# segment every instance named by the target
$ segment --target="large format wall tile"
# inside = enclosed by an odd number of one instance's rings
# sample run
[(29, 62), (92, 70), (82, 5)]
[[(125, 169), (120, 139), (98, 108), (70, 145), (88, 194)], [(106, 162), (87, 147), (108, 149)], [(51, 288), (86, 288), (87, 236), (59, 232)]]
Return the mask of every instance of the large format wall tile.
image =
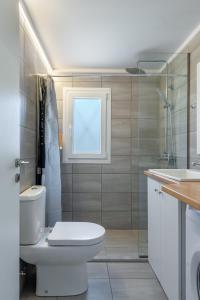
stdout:
[(61, 172), (64, 174), (68, 173), (69, 174), (73, 173), (72, 172), (72, 164), (68, 163), (65, 163), (61, 164)]
[(73, 80), (73, 87), (77, 87), (88, 88), (100, 88), (101, 86), (101, 82), (99, 81), (77, 81), (77, 82)]
[(103, 82), (102, 87), (107, 87), (111, 88), (112, 92), (112, 101), (120, 101), (122, 102), (127, 101), (131, 101), (131, 82), (121, 82), (123, 81), (114, 82), (108, 81), (110, 82)]
[(24, 94), (30, 99), (35, 102), (36, 100), (36, 78), (34, 74), (36, 74), (35, 72), (33, 73), (24, 62)]
[(22, 166), (20, 172), (20, 190), (21, 192), (35, 184), (36, 170), (36, 103), (36, 74), (43, 73), (44, 75), (47, 71), (40, 58), (38, 53), (31, 40), (28, 33), (25, 29), (22, 22), (20, 25), (20, 96), (21, 94), (20, 113), (20, 158), (30, 161), (30, 164)]
[(145, 139), (140, 139), (139, 145), (140, 149), (140, 154), (143, 155), (154, 155), (159, 153), (159, 138), (143, 138)]
[(73, 193), (73, 210), (76, 211), (97, 211), (101, 211), (101, 194), (99, 193)]
[(36, 106), (35, 102), (30, 99), (23, 94), (21, 92), (20, 99), (20, 125), (26, 128), (36, 131)]
[(99, 174), (73, 174), (73, 192), (84, 192), (89, 193), (89, 192), (93, 193), (97, 192), (101, 192), (101, 175)]
[(175, 135), (175, 141), (176, 151), (176, 155), (180, 157), (187, 157), (187, 133), (185, 133), (181, 134)]
[(131, 151), (131, 139), (129, 138), (112, 138), (111, 143), (111, 151), (112, 155), (130, 155)]
[(72, 213), (73, 212), (62, 212), (62, 221), (65, 222), (69, 222), (73, 220)]
[(137, 211), (132, 211), (132, 228), (134, 229), (138, 229), (138, 228), (142, 230), (142, 229), (146, 230), (148, 228), (147, 219), (148, 221), (147, 210), (141, 211), (143, 210), (135, 210)]
[(131, 114), (132, 118), (146, 118), (157, 119), (158, 115), (158, 101), (154, 101), (156, 100), (148, 97), (150, 96), (145, 97), (147, 98), (140, 99), (140, 103), (139, 103), (136, 101), (132, 101), (131, 106)]
[(106, 228), (108, 227), (112, 229), (129, 229), (131, 226), (131, 212), (129, 211), (126, 212), (122, 211), (118, 212), (114, 211), (104, 212), (103, 210), (102, 215), (102, 225), (106, 227)]
[(154, 169), (158, 167), (158, 155), (141, 155), (137, 154), (139, 155), (133, 155), (132, 158), (132, 170), (131, 168), (132, 173), (142, 173), (142, 175), (144, 171), (148, 169)]
[(132, 174), (131, 180), (132, 178), (131, 186), (132, 192), (147, 192), (147, 177), (143, 174)]
[(131, 116), (131, 102), (129, 101), (112, 101), (112, 118), (130, 118)]
[(90, 222), (94, 223), (101, 224), (101, 212), (87, 211), (81, 212), (75, 211), (73, 214), (73, 221), (86, 222)]
[(100, 174), (101, 172), (101, 164), (73, 164), (73, 173), (76, 174)]
[(131, 192), (131, 176), (128, 174), (103, 174), (102, 177), (102, 192)]
[(130, 211), (131, 209), (131, 193), (115, 193), (109, 192), (111, 193), (102, 193), (102, 211)]
[(131, 138), (131, 124), (130, 119), (112, 119), (112, 137)]
[(27, 128), (23, 127), (21, 127), (20, 130), (21, 141), (20, 142), (20, 157), (23, 158), (35, 158), (36, 156), (36, 132)]
[(138, 123), (139, 129), (139, 135), (140, 139), (151, 138), (158, 138), (158, 128), (159, 130), (158, 123), (158, 119), (139, 119), (139, 125)]
[(183, 109), (178, 111), (174, 113), (174, 129), (175, 127), (174, 133), (175, 135), (187, 133), (187, 109), (185, 108)]
[(131, 169), (131, 163), (130, 156), (112, 156), (111, 159), (111, 164), (106, 164), (102, 166), (102, 173), (109, 173), (107, 174), (116, 173), (130, 173)]
[(62, 193), (62, 210), (65, 212), (72, 212), (73, 209), (71, 208), (73, 207), (72, 204), (72, 193)]
[(147, 192), (133, 192), (132, 195), (132, 211), (144, 211), (146, 210), (147, 212)]
[(61, 178), (62, 188), (62, 192), (65, 193), (71, 193), (72, 191), (72, 174), (64, 174), (66, 173), (62, 174)]

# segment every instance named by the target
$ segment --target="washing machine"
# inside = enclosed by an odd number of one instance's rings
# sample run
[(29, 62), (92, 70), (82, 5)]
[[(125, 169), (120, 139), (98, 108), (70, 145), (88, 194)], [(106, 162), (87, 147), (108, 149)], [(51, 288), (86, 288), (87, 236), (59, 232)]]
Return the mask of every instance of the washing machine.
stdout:
[(186, 300), (200, 300), (200, 211), (196, 210), (189, 206), (187, 206), (186, 213)]

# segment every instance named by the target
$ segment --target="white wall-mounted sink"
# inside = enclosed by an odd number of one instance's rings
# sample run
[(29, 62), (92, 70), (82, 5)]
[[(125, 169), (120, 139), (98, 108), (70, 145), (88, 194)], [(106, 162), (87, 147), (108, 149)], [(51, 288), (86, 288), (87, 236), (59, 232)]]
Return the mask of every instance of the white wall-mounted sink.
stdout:
[(159, 175), (163, 177), (169, 178), (176, 181), (200, 181), (200, 171), (189, 169), (150, 169), (149, 171), (157, 175)]

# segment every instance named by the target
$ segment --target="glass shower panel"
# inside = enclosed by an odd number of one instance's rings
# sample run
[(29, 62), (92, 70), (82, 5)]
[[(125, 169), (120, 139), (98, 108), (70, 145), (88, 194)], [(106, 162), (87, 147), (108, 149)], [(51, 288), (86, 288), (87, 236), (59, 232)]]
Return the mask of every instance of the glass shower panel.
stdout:
[(140, 258), (148, 256), (148, 240), (147, 233), (148, 229), (147, 206), (147, 179), (144, 175), (144, 170), (156, 168), (187, 168), (187, 70), (188, 62), (186, 54), (179, 54), (171, 63), (167, 64), (165, 59), (154, 60), (152, 61), (142, 60), (138, 64), (138, 69), (145, 74), (138, 76), (138, 112), (137, 116), (138, 138), (138, 171), (136, 177), (138, 184), (137, 198), (139, 241), (138, 245)]

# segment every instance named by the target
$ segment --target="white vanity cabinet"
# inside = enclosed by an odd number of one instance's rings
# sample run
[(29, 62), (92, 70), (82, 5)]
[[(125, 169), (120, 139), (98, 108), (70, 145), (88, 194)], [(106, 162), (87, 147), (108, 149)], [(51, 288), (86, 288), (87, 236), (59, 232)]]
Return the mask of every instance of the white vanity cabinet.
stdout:
[(169, 300), (181, 300), (182, 295), (181, 294), (181, 203), (173, 197), (161, 191), (161, 183), (148, 177), (148, 249), (149, 261), (165, 292)]
[(148, 255), (149, 261), (157, 277), (160, 278), (161, 274), (161, 232), (160, 228), (161, 224), (161, 201), (159, 200), (160, 196), (158, 192), (160, 189), (160, 184), (156, 181), (149, 178), (148, 181)]

